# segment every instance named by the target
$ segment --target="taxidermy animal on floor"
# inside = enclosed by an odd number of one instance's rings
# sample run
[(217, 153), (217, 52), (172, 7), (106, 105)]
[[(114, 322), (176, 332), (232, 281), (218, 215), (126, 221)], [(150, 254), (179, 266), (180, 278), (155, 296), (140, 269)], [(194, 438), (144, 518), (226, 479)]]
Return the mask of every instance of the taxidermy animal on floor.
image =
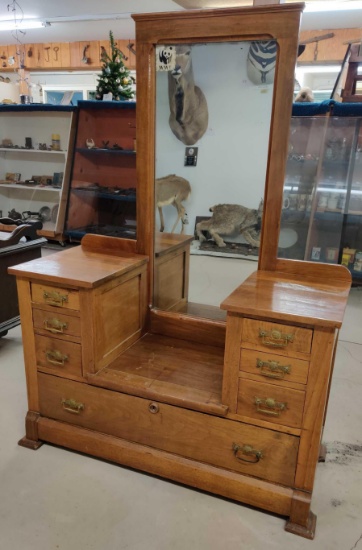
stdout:
[(201, 243), (207, 239), (201, 231), (208, 231), (212, 238), (216, 243), (218, 247), (225, 247), (226, 245), (220, 234), (225, 235), (230, 235), (237, 232), (243, 235), (245, 239), (252, 247), (260, 247), (260, 229), (263, 207), (263, 201), (261, 201), (257, 210), (248, 208), (241, 205), (233, 204), (221, 204), (213, 206), (209, 209), (212, 213), (212, 217), (208, 220), (197, 223), (196, 228), (197, 235)]
[(314, 97), (313, 92), (309, 87), (305, 87), (301, 88), (296, 97), (294, 101), (297, 102), (312, 102), (314, 101)]
[(160, 218), (160, 231), (163, 232), (165, 226), (162, 208), (167, 205), (173, 205), (177, 211), (177, 218), (171, 231), (172, 234), (181, 219), (181, 229), (180, 233), (184, 233), (184, 226), (187, 222), (187, 217), (186, 210), (182, 203), (188, 199), (191, 193), (191, 187), (189, 181), (174, 174), (169, 175), (155, 180), (155, 197), (156, 205), (158, 209)]
[(169, 124), (172, 131), (177, 138), (183, 143), (187, 145), (194, 145), (203, 136), (207, 129), (208, 125), (208, 109), (206, 99), (201, 89), (195, 85), (193, 71), (190, 46), (176, 46), (176, 64), (174, 69), (168, 73), (168, 88), (170, 111)]

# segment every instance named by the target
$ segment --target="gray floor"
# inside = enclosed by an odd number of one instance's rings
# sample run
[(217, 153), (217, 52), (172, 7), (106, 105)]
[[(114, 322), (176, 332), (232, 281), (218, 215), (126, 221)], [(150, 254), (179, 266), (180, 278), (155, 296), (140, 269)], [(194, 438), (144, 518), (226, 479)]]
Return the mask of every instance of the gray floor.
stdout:
[[(341, 332), (324, 439), (328, 449), (327, 462), (318, 465), (312, 509), (318, 516), (316, 538), (312, 542), (284, 532), (284, 519), (138, 472), (45, 444), (37, 452), (18, 447), (17, 442), (24, 434), (24, 418), (27, 410), (21, 334), (19, 327), (11, 330), (0, 342), (0, 550), (81, 550), (85, 549), (128, 550), (248, 550), (283, 549), (362, 550), (362, 369), (362, 289), (354, 288), (351, 292), (344, 325)], [(235, 287), (231, 266), (226, 260), (216, 263), (204, 256), (191, 259), (191, 298), (202, 295), (220, 302), (218, 279)], [(255, 262), (240, 262), (237, 283), (256, 267)]]

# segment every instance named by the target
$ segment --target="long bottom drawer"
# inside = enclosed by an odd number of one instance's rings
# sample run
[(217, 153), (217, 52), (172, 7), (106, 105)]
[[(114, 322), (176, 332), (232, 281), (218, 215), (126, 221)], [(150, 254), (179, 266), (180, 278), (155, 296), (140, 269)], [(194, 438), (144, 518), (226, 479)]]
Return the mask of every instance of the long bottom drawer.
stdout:
[(49, 375), (38, 373), (41, 415), (160, 449), (199, 461), (286, 485), (293, 485), (299, 438), (273, 431), (164, 404), (99, 388)]

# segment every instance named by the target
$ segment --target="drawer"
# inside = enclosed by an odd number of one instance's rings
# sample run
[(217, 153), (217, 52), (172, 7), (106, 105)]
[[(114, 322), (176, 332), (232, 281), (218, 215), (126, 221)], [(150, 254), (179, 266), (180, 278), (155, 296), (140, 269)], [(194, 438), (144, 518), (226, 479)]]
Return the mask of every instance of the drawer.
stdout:
[(308, 361), (265, 352), (253, 351), (255, 350), (242, 349), (240, 359), (240, 371), (260, 376), (260, 379), (268, 380), (283, 381), (294, 382), (303, 384), (307, 383), (309, 365)]
[(66, 289), (59, 287), (39, 284), (37, 283), (32, 283), (31, 286), (32, 300), (34, 303), (51, 305), (60, 308), (74, 310), (79, 310), (79, 295), (78, 291), (70, 289)]
[(53, 337), (42, 336), (36, 334), (35, 338), (36, 358), (38, 367), (43, 367), (56, 370), (58, 375), (69, 375), (82, 376), (81, 346), (79, 344), (58, 339)]
[(266, 321), (249, 319), (245, 318), (243, 321), (242, 338), (242, 347), (253, 347), (257, 346), (264, 349), (284, 350), (282, 354), (288, 354), (297, 353), (310, 354), (313, 331), (310, 329), (302, 328), (289, 325), (278, 324)]
[(227, 419), (215, 417), (165, 404), (152, 402), (146, 399), (123, 394), (44, 374), (38, 372), (39, 386), (40, 411), (43, 416), (63, 421), (128, 440), (238, 472), (287, 485), (293, 484), (294, 479), (299, 439), (297, 437)]
[(267, 383), (258, 382), (241, 378), (239, 381), (237, 414), (251, 418), (270, 420), (270, 422), (296, 428), (300, 428), (302, 424), (303, 413), (305, 397), (305, 392)]
[(35, 330), (48, 333), (55, 336), (63, 336), (80, 338), (81, 334), (80, 329), (80, 318), (62, 313), (57, 309), (52, 312), (45, 310), (33, 308), (33, 322)]

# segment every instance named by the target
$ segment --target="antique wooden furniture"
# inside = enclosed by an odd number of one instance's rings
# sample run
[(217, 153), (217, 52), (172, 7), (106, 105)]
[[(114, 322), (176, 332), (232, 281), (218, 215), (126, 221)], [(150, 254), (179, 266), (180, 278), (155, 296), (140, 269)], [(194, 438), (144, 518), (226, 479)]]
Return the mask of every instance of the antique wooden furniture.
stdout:
[(10, 329), (20, 324), (20, 320), (16, 282), (13, 277), (8, 274), (8, 267), (41, 257), (41, 247), (46, 243), (46, 239), (38, 237), (37, 230), (42, 227), (41, 222), (36, 222), (25, 224), (16, 223), (16, 221), (8, 218), (0, 218), (0, 223), (4, 225), (18, 226), (10, 233), (0, 232), (0, 274), (1, 296), (0, 321), (0, 337), (5, 336)]
[[(285, 167), (301, 4), (280, 6), (138, 15), (136, 19), (138, 85), (137, 102), (137, 241), (104, 236), (86, 235), (78, 248), (10, 269), (17, 276), (27, 374), (29, 409), (26, 421), (26, 435), (19, 443), (32, 449), (49, 442), (143, 470), (288, 517), (287, 529), (308, 538), (314, 537), (315, 519), (310, 509), (314, 477), (318, 459), (338, 333), (350, 285), (350, 273), (342, 266), (279, 259), (277, 253)], [(160, 299), (158, 278), (162, 253), (159, 237), (155, 238), (155, 206), (154, 191), (155, 169), (155, 45), (197, 41), (229, 41), (276, 38), (279, 46), (272, 109), (272, 118), (259, 265), (258, 270), (227, 298), (221, 306), (227, 313), (227, 320), (191, 314), (183, 291), (181, 312), (166, 303), (166, 310), (154, 305)]]

